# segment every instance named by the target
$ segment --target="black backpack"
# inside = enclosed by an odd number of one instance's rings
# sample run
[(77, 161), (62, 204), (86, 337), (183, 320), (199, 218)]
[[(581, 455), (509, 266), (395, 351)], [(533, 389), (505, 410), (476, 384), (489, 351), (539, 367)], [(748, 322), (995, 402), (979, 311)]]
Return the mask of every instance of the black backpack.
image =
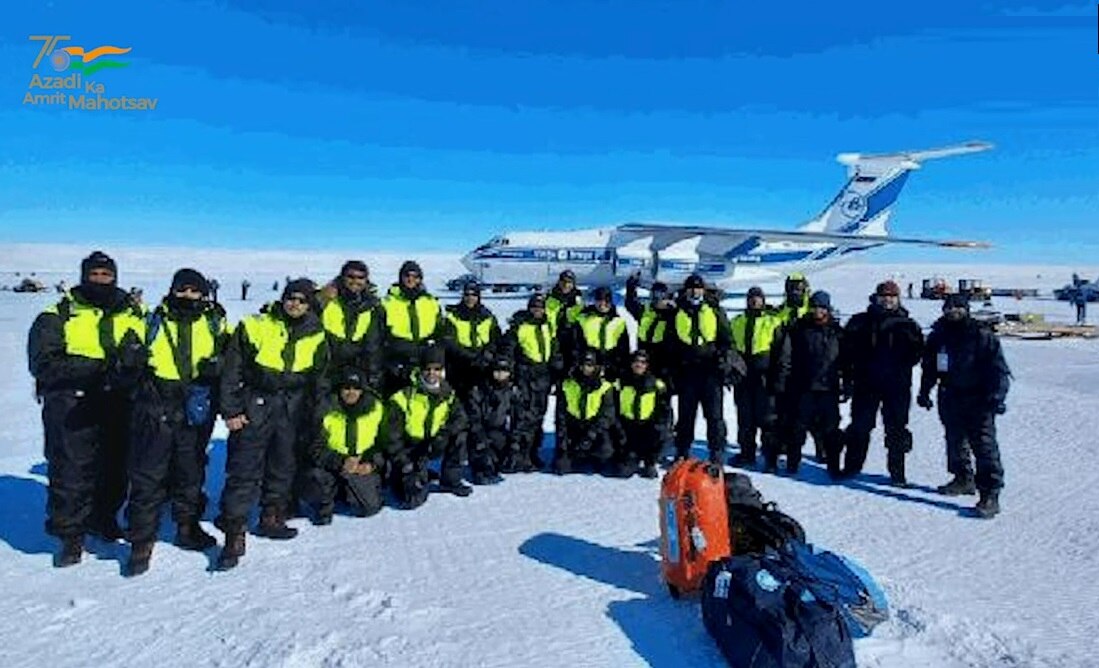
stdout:
[(712, 562), (703, 583), (701, 604), (704, 624), (730, 665), (739, 668), (855, 668), (853, 641), (839, 608), (814, 596), (795, 569), (773, 551), (761, 555), (739, 555)]
[(731, 548), (731, 554), (761, 554), (768, 548), (781, 549), (792, 539), (803, 543), (806, 538), (804, 529), (794, 518), (778, 510), (776, 503), (764, 501), (759, 491), (755, 489), (749, 476), (736, 472), (726, 473), (726, 492)]

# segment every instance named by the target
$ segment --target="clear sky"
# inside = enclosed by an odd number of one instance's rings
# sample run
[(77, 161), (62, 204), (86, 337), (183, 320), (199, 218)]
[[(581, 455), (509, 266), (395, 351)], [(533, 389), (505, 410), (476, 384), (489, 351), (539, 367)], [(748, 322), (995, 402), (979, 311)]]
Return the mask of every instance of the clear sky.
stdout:
[[(996, 144), (992, 152), (927, 163), (901, 194), (891, 231), (897, 235), (984, 239), (996, 246), (974, 260), (1054, 262), (1094, 260), (1099, 250), (1099, 60), (1094, 3), (941, 1), (758, 2), (683, 0), (481, 0), (477, 2), (237, 0), (210, 2), (79, 2), (52, 0), (8, 4), (0, 26), (0, 241), (207, 245), (228, 247), (462, 250), (506, 229), (570, 228), (648, 219), (789, 228), (818, 213), (844, 181), (835, 153), (921, 148), (980, 138)], [(57, 75), (48, 57), (32, 69), (42, 43), (29, 35), (70, 35), (56, 47), (114, 45), (133, 51), (101, 59), (129, 63), (84, 76), (103, 85), (103, 97), (157, 97), (155, 111), (92, 111), (23, 103), (33, 74)], [(929, 260), (942, 252), (891, 250), (877, 257)]]

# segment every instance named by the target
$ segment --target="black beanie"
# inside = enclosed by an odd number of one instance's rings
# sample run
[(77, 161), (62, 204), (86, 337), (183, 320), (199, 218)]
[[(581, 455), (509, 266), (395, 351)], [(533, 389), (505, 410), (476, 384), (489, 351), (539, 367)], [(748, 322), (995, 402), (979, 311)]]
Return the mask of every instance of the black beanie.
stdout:
[(408, 260), (401, 265), (399, 272), (399, 278), (403, 279), (404, 276), (409, 273), (417, 273), (423, 278), (423, 272), (420, 266), (416, 261)]
[(340, 271), (341, 276), (345, 274), (349, 271), (357, 271), (369, 275), (369, 271), (367, 265), (360, 260), (349, 260), (345, 262)]
[(421, 367), (425, 367), (431, 364), (445, 365), (445, 352), (442, 346), (433, 343), (426, 346), (422, 351), (420, 357), (420, 363)]
[(283, 290), (281, 299), (284, 301), (293, 294), (300, 293), (306, 297), (311, 307), (314, 307), (314, 302), (316, 290), (316, 286), (314, 282), (307, 278), (298, 278), (288, 282)]
[(942, 309), (944, 311), (954, 307), (960, 307), (965, 308), (968, 312), (969, 308), (969, 299), (963, 294), (954, 293), (948, 295), (945, 297)]
[(357, 369), (353, 367), (347, 367), (341, 373), (338, 378), (337, 389), (346, 388), (366, 389), (366, 383), (361, 372)]
[(463, 288), (463, 295), (475, 295), (479, 297), (481, 296), (481, 288), (480, 284), (475, 281), (470, 281), (465, 284)]
[(812, 308), (820, 308), (831, 309), (831, 302), (829, 293), (825, 291), (817, 291), (812, 294), (809, 300), (809, 306)]
[(758, 286), (752, 286), (747, 292), (747, 298), (758, 297), (765, 298), (765, 294), (763, 290)]
[(704, 280), (698, 273), (689, 275), (684, 284), (684, 287), (688, 289), (697, 288), (704, 288), (705, 284)]
[(528, 300), (527, 305), (528, 309), (535, 308), (546, 308), (546, 301), (544, 296), (540, 294), (533, 294)]
[(191, 268), (182, 268), (174, 274), (171, 285), (171, 292), (174, 293), (180, 291), (185, 287), (190, 286), (196, 288), (206, 297), (209, 293), (209, 286), (208, 282), (202, 274), (196, 270)]
[(98, 250), (93, 252), (81, 261), (81, 281), (86, 282), (91, 271), (95, 269), (108, 269), (114, 274), (117, 282), (117, 267), (115, 261), (109, 256), (103, 252)]

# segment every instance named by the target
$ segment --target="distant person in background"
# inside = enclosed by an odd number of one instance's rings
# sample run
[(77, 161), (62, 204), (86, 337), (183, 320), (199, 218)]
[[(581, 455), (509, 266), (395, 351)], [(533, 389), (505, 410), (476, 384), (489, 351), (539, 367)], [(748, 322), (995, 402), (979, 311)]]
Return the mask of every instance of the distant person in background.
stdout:
[(279, 283), (276, 279), (272, 286), (272, 290), (273, 292), (277, 292), (279, 288)]
[(912, 282), (909, 282), (907, 286), (907, 299), (914, 299), (914, 286)]
[(241, 283), (241, 301), (246, 301), (248, 297), (248, 291), (251, 286), (250, 280), (244, 279)]
[(1081, 288), (1077, 287), (1074, 292), (1072, 301), (1076, 309), (1076, 325), (1086, 325), (1087, 293)]
[(210, 279), (209, 282), (210, 297), (213, 302), (216, 303), (220, 300), (218, 298), (218, 293), (220, 286), (220, 282), (216, 279)]
[(126, 458), (130, 412), (129, 395), (146, 362), (144, 354), (145, 322), (124, 291), (118, 287), (116, 261), (98, 250), (81, 261), (81, 283), (35, 319), (28, 336), (29, 369), (36, 382), (36, 392), (42, 405), (49, 483), (46, 507), (46, 531), (63, 543), (54, 564), (61, 568), (81, 562), (84, 538), (86, 532), (112, 543), (124, 537), (116, 519), (126, 494)]
[[(1003, 470), (996, 434), (995, 416), (1006, 413), (1005, 403), (1010, 384), (1010, 370), (1003, 356), (1000, 341), (991, 328), (970, 318), (968, 301), (963, 295), (951, 294), (944, 300), (942, 317), (936, 321), (927, 339), (922, 362), (922, 378), (917, 404), (928, 410), (934, 406), (929, 394), (937, 383), (939, 415), (944, 428), (947, 449), (948, 469), (954, 478), (938, 488), (939, 493), (953, 496), (979, 493), (979, 500), (974, 510), (977, 516), (988, 519), (1000, 513), (999, 496), (1003, 483)], [(976, 477), (972, 459), (976, 458)]]

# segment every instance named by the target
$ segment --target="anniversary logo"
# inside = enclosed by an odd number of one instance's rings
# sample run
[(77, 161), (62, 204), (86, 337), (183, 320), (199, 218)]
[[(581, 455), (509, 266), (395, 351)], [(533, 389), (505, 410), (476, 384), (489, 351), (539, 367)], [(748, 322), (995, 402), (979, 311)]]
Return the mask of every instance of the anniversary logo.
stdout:
[[(58, 42), (68, 42), (72, 37), (65, 35), (30, 35), (29, 40), (44, 42), (32, 66), (34, 71), (23, 100), (23, 105), (42, 106), (62, 106), (72, 109), (95, 111), (151, 111), (157, 108), (158, 98), (122, 96), (111, 96), (103, 83), (90, 77), (102, 71), (127, 67), (129, 62), (118, 57), (129, 53), (132, 48), (106, 45), (87, 50), (80, 46), (67, 46), (56, 49)], [(44, 59), (56, 74), (41, 75), (38, 70)]]

